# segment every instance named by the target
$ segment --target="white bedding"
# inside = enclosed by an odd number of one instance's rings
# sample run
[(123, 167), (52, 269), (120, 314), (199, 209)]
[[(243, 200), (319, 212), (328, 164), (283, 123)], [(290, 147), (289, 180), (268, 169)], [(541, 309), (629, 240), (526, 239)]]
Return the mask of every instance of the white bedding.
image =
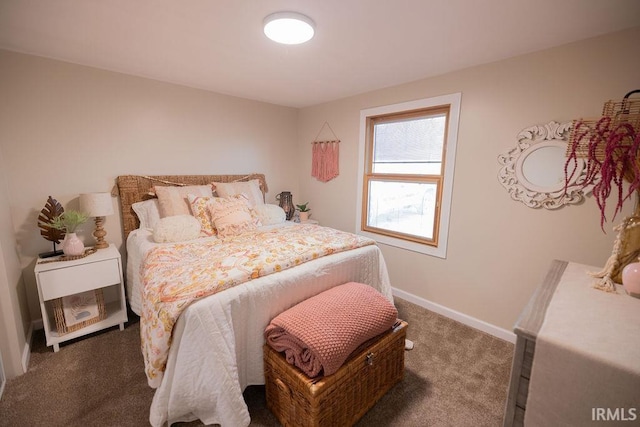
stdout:
[[(262, 347), (264, 342), (263, 331), (273, 317), (301, 301), (339, 284), (351, 281), (369, 284), (392, 301), (391, 289), (385, 263), (378, 246), (370, 245), (364, 247), (323, 257), (272, 275), (262, 277), (205, 298), (194, 303), (183, 312), (173, 330), (173, 341), (162, 383), (155, 393), (150, 412), (150, 423), (155, 426), (198, 419), (207, 424), (219, 423), (223, 426), (247, 426), (251, 420), (241, 393), (249, 385), (264, 384)], [(135, 313), (139, 313), (141, 308), (139, 269), (145, 253), (155, 245), (148, 230), (134, 230), (128, 237), (127, 287), (130, 304)]]

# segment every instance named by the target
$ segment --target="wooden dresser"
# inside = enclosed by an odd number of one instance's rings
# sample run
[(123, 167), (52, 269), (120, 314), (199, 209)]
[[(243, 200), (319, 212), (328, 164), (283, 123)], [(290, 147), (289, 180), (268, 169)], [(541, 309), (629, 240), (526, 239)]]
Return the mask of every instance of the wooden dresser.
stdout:
[(514, 327), (514, 331), (517, 337), (512, 368), (504, 421), (504, 427), (523, 426), (531, 372), (534, 357), (536, 337), (542, 325), (547, 308), (568, 263), (564, 261), (554, 260), (543, 282), (537, 289), (521, 314)]

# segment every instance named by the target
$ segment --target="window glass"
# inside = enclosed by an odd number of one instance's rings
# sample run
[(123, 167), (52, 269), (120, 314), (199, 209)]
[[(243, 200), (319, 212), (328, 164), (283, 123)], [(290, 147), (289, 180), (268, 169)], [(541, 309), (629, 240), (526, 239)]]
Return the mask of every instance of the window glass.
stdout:
[(369, 187), (368, 226), (419, 237), (432, 240), (434, 235), (434, 223), (437, 185), (433, 183), (421, 183), (397, 181), (390, 181), (370, 180)]
[(375, 123), (374, 128), (373, 168), (373, 173), (414, 174), (441, 174), (443, 148), (446, 118), (446, 114), (439, 114), (435, 116), (387, 122)]

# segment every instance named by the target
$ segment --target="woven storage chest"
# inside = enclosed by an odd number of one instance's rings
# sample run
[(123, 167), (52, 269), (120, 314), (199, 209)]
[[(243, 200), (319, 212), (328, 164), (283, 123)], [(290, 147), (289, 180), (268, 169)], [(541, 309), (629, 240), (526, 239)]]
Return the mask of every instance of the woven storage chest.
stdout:
[(327, 377), (309, 378), (298, 368), (288, 363), (283, 355), (265, 344), (264, 349), (264, 362), (267, 406), (284, 426), (331, 426), (350, 426), (356, 422), (394, 385), (404, 377), (404, 352), (407, 322), (402, 322), (393, 329), (361, 345), (334, 374)]

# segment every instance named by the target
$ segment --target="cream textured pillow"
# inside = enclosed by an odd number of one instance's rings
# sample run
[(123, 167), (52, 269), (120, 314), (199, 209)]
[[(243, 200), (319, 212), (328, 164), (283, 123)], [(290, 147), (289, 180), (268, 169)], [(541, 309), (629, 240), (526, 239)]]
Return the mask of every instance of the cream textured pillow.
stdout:
[(191, 211), (189, 203), (187, 198), (190, 193), (198, 196), (213, 197), (212, 189), (210, 185), (198, 185), (196, 186), (185, 186), (181, 187), (175, 186), (155, 186), (154, 191), (158, 197), (160, 217), (162, 218), (175, 215), (190, 215)]
[(191, 211), (193, 216), (198, 219), (201, 225), (201, 235), (206, 236), (212, 236), (217, 234), (217, 230), (215, 228), (208, 205), (212, 201), (212, 197), (197, 196), (193, 194), (189, 194), (187, 197), (191, 207)]
[(153, 229), (157, 223), (160, 219), (159, 207), (157, 199), (152, 199), (134, 203), (131, 206), (133, 210), (137, 216), (140, 223), (139, 228), (144, 229)]
[(214, 225), (217, 230), (218, 236), (222, 238), (233, 236), (243, 232), (255, 229), (256, 225), (245, 202), (239, 198), (223, 199), (225, 198), (213, 198), (208, 205)]
[(228, 198), (235, 195), (244, 194), (249, 200), (251, 207), (264, 204), (264, 197), (262, 192), (260, 189), (260, 181), (256, 179), (245, 182), (224, 183), (214, 182), (212, 184), (216, 192), (219, 197)]
[(262, 204), (264, 205), (255, 206), (252, 210), (252, 216), (257, 217), (263, 226), (269, 225), (278, 224), (282, 223), (286, 221), (286, 214), (283, 209), (279, 206), (274, 204)]
[(177, 242), (196, 239), (196, 238), (200, 237), (200, 222), (194, 217), (190, 215), (175, 215), (159, 219), (153, 231), (153, 240), (158, 243)]

